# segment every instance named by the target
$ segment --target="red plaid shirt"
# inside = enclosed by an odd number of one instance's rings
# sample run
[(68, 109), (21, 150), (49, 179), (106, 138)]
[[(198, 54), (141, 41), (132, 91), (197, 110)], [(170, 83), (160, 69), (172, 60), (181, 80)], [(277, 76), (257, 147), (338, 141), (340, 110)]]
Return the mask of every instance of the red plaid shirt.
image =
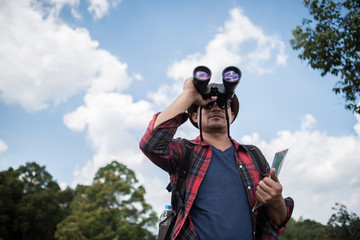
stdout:
[[(176, 183), (178, 176), (175, 169), (182, 157), (182, 153), (180, 143), (181, 139), (173, 139), (178, 127), (188, 119), (188, 114), (184, 113), (180, 114), (158, 126), (156, 129), (152, 128), (158, 114), (155, 114), (140, 142), (140, 148), (148, 158), (158, 166), (170, 174), (171, 183)], [(191, 141), (194, 145), (194, 152), (193, 156), (195, 159), (187, 178), (186, 183), (186, 190), (184, 202), (186, 203), (185, 212), (180, 211), (172, 233), (172, 239), (198, 239), (196, 232), (189, 213), (198, 191), (200, 185), (205, 175), (211, 160), (211, 147), (206, 143), (201, 141), (199, 137)], [(247, 190), (247, 194), (250, 212), (257, 200), (255, 192), (259, 181), (259, 174), (256, 167), (244, 146), (237, 143), (236, 141), (232, 140), (237, 153), (235, 156), (237, 165), (244, 184)], [(264, 219), (260, 232), (255, 230), (256, 223), (253, 221), (253, 232), (257, 235), (253, 234), (253, 239), (260, 239), (265, 240), (278, 239), (278, 235), (282, 233), (285, 227), (279, 228), (272, 224), (270, 220), (265, 217), (265, 214), (259, 214), (257, 210), (253, 215), (253, 220), (259, 221), (259, 215)], [(287, 209), (287, 217), (285, 223), (290, 219), (294, 204), (292, 198), (286, 198), (285, 201)], [(270, 168), (267, 164), (267, 172)]]

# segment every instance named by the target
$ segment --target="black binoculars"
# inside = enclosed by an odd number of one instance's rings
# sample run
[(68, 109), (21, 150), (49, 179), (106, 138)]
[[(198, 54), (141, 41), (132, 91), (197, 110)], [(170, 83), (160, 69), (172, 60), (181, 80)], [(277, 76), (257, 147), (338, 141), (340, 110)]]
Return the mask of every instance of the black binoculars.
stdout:
[(193, 74), (193, 83), (198, 92), (202, 95), (203, 99), (207, 99), (216, 96), (220, 99), (232, 99), (234, 95), (236, 87), (240, 81), (241, 76), (241, 72), (237, 67), (231, 66), (224, 69), (222, 73), (223, 84), (219, 84), (215, 83), (208, 84), (210, 80), (211, 76), (211, 71), (208, 67), (204, 66), (199, 66), (194, 69)]

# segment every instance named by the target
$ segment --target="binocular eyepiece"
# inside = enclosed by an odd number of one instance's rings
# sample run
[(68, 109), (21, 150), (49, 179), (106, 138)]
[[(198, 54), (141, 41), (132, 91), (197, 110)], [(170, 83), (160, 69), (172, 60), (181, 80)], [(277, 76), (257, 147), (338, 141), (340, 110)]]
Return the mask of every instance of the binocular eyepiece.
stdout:
[(207, 99), (216, 96), (223, 99), (232, 99), (234, 95), (236, 87), (240, 81), (241, 75), (241, 71), (237, 67), (231, 66), (228, 67), (223, 70), (222, 75), (223, 84), (218, 84), (214, 83), (208, 84), (210, 80), (211, 76), (211, 70), (205, 66), (197, 66), (193, 71), (193, 83), (198, 92), (202, 95), (203, 99)]

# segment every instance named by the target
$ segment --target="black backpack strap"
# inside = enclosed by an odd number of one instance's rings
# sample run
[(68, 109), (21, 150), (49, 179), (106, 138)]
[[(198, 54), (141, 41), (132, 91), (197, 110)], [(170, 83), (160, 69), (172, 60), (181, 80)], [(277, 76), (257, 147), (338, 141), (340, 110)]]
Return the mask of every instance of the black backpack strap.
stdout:
[[(193, 145), (189, 140), (184, 139), (180, 140), (180, 141), (182, 153), (182, 158), (181, 158), (179, 166), (175, 169), (178, 174), (178, 178), (176, 186), (177, 186), (176, 190), (183, 195), (184, 195), (185, 191), (185, 188), (183, 187), (183, 183), (185, 180), (190, 169), (192, 162), (192, 154), (194, 146)], [(171, 181), (166, 188), (169, 192), (173, 191), (172, 190), (172, 186)]]
[(264, 156), (260, 150), (260, 149), (253, 145), (245, 145), (245, 147), (248, 151), (259, 173), (260, 179), (263, 179), (265, 176), (267, 172), (266, 170), (267, 162)]
[[(259, 180), (263, 179), (266, 175), (267, 171), (267, 162), (264, 156), (260, 150), (256, 146), (252, 145), (244, 145), (244, 146), (250, 155), (254, 163), (259, 174)], [(266, 218), (265, 220), (264, 211), (266, 211), (262, 208), (257, 209), (258, 213), (257, 215), (252, 214), (252, 217), (253, 227), (256, 233), (255, 239), (261, 239), (261, 233), (266, 223)]]
[[(172, 220), (165, 236), (165, 240), (170, 239), (172, 230), (175, 224), (178, 215), (180, 211), (185, 211), (185, 203), (184, 203), (186, 187), (186, 179), (191, 167), (192, 163), (193, 149), (194, 147), (192, 143), (185, 139), (182, 139), (180, 143), (181, 144), (182, 156), (180, 164), (177, 169), (178, 175), (177, 183), (176, 184), (176, 188), (174, 192), (175, 199), (173, 209), (176, 209), (176, 215)], [(166, 188), (170, 193), (172, 190), (172, 185), (170, 182)]]
[(192, 163), (193, 148), (194, 148), (193, 144), (188, 141), (189, 140), (184, 139), (182, 142), (182, 150), (183, 156), (181, 166), (180, 168), (178, 181), (177, 188), (176, 190), (180, 192), (182, 197), (183, 198), (184, 198), (185, 192), (186, 187), (185, 187), (184, 183), (190, 170)]

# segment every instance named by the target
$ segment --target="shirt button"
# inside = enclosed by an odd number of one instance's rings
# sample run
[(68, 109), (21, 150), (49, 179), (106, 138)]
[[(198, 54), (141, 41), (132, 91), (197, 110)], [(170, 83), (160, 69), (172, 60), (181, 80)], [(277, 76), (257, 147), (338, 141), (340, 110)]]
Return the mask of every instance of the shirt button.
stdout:
[(250, 186), (247, 187), (250, 191), (251, 187)]
[(239, 168), (242, 168), (244, 166), (240, 165), (239, 164)]

